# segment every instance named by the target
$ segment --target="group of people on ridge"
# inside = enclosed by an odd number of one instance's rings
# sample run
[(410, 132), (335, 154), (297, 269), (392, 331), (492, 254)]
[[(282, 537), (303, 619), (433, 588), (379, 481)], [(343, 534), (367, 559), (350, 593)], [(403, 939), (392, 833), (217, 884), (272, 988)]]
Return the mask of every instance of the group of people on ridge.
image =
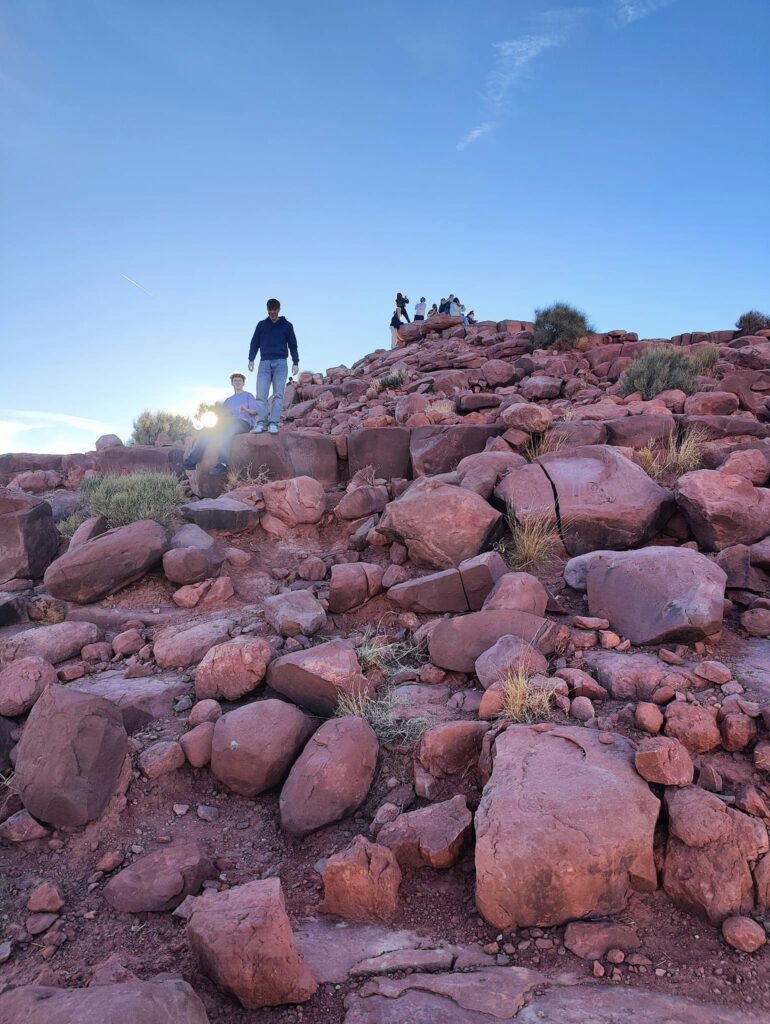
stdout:
[[(297, 342), (293, 326), (280, 312), (280, 301), (272, 297), (267, 302), (267, 318), (258, 322), (252, 337), (248, 354), (248, 369), (251, 373), (258, 353), (260, 357), (256, 378), (256, 396), (245, 390), (246, 375), (238, 371), (229, 376), (233, 392), (218, 409), (218, 423), (204, 432), (182, 464), (186, 470), (194, 470), (210, 446), (218, 445), (218, 461), (209, 471), (211, 475), (220, 476), (227, 472), (233, 441), (238, 434), (247, 432), (277, 434), (278, 432), (288, 374), (288, 356), (292, 358), (291, 374), (295, 377), (299, 371), (299, 359)], [(272, 387), (272, 402), (268, 401)]]
[[(471, 325), (476, 323), (474, 309), (466, 313), (465, 307), (461, 302), (458, 297), (450, 294), (448, 298), (442, 298), (439, 304), (434, 303), (429, 311), (425, 297), (421, 297), (414, 307), (414, 322), (423, 321), (437, 314), (445, 313), (454, 316), (462, 316), (464, 324)], [(403, 293), (397, 292), (395, 300), (395, 308), (390, 323), (392, 348), (397, 346), (397, 333), (403, 322), (411, 323), (406, 307), (411, 302)]]

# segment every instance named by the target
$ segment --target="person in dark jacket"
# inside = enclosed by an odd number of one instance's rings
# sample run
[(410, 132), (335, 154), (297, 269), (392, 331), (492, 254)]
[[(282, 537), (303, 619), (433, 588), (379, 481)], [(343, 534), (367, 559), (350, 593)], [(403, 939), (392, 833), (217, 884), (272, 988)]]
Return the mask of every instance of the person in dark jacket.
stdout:
[[(260, 357), (256, 383), (257, 421), (253, 432), (262, 433), (267, 428), (270, 434), (277, 434), (281, 414), (288, 371), (287, 360), (290, 352), (292, 359), (292, 375), (296, 376), (299, 370), (299, 362), (297, 342), (292, 324), (280, 314), (280, 301), (272, 297), (267, 302), (268, 317), (257, 324), (249, 347), (248, 370), (253, 371), (255, 357), (259, 351)], [(268, 412), (268, 396), (272, 385), (273, 398)]]
[(410, 300), (399, 291), (396, 296), (395, 304), (402, 318), (408, 323), (410, 322), (406, 307)]
[(398, 330), (402, 323), (398, 307), (393, 313), (390, 323), (391, 337), (391, 348), (395, 348), (398, 347)]

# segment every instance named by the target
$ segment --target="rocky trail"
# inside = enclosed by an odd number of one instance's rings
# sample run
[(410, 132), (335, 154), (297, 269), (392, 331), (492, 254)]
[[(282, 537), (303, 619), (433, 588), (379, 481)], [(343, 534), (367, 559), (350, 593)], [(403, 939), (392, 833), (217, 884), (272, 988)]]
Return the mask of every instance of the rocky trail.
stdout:
[[(401, 346), (297, 381), (279, 436), (241, 435), (233, 448), (238, 480), (181, 471), (185, 445), (125, 446), (115, 437), (99, 438), (94, 452), (62, 456), (0, 455), (0, 1024), (266, 1022), (345, 1024), (547, 1022), (756, 1024), (770, 1019), (770, 334), (743, 337), (735, 330), (644, 341), (625, 331), (591, 335), (571, 351), (532, 350), (531, 324), (512, 320), (468, 326), (446, 316), (401, 328)], [(82, 507), (81, 487), (92, 478), (140, 471), (180, 478), (187, 493), (168, 527), (147, 518), (116, 527), (86, 511), (69, 539), (56, 527)], [(644, 354), (671, 347), (701, 361), (694, 390), (622, 395), (621, 376)]]

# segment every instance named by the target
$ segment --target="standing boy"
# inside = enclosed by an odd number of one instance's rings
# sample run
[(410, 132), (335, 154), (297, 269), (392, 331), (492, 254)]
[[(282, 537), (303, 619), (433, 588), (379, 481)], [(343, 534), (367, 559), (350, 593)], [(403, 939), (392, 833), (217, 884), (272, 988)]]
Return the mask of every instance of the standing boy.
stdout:
[[(297, 343), (292, 324), (280, 314), (280, 302), (274, 298), (267, 300), (267, 318), (257, 324), (249, 347), (248, 369), (253, 372), (255, 356), (261, 353), (256, 382), (257, 422), (253, 432), (262, 433), (267, 428), (270, 434), (277, 434), (281, 414), (288, 371), (288, 354), (292, 356), (292, 375), (296, 376), (299, 370), (299, 361)], [(268, 424), (268, 399), (271, 386), (273, 395)]]

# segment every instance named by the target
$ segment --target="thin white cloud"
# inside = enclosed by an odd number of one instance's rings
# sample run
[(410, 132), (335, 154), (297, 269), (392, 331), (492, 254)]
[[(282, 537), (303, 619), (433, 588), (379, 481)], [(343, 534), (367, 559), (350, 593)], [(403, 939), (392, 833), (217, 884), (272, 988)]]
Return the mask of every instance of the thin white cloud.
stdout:
[(55, 454), (62, 454), (92, 450), (96, 438), (103, 434), (113, 432), (113, 426), (99, 420), (67, 414), (30, 410), (12, 410), (0, 410), (0, 453), (13, 452), (39, 452)]
[(457, 149), (462, 150), (466, 148), (476, 141), (485, 134), (495, 129), (495, 122), (485, 122), (468, 131), (457, 143)]
[(509, 95), (515, 84), (529, 74), (533, 63), (544, 53), (567, 43), (577, 23), (588, 11), (584, 6), (543, 12), (537, 18), (536, 31), (492, 44), (495, 55), (493, 66), (487, 76), (483, 97), (486, 109), (492, 116), (466, 133), (457, 143), (457, 150), (463, 150), (494, 129), (507, 112)]
[(62, 413), (53, 413), (45, 411), (11, 409), (2, 413), (23, 421), (28, 421), (24, 429), (32, 429), (45, 427), (54, 424), (60, 424), (77, 430), (88, 431), (97, 431), (103, 433), (111, 431), (111, 426), (105, 422), (85, 417)]
[(623, 27), (646, 17), (671, 4), (675, 0), (614, 0), (615, 6), (615, 20), (618, 27)]

